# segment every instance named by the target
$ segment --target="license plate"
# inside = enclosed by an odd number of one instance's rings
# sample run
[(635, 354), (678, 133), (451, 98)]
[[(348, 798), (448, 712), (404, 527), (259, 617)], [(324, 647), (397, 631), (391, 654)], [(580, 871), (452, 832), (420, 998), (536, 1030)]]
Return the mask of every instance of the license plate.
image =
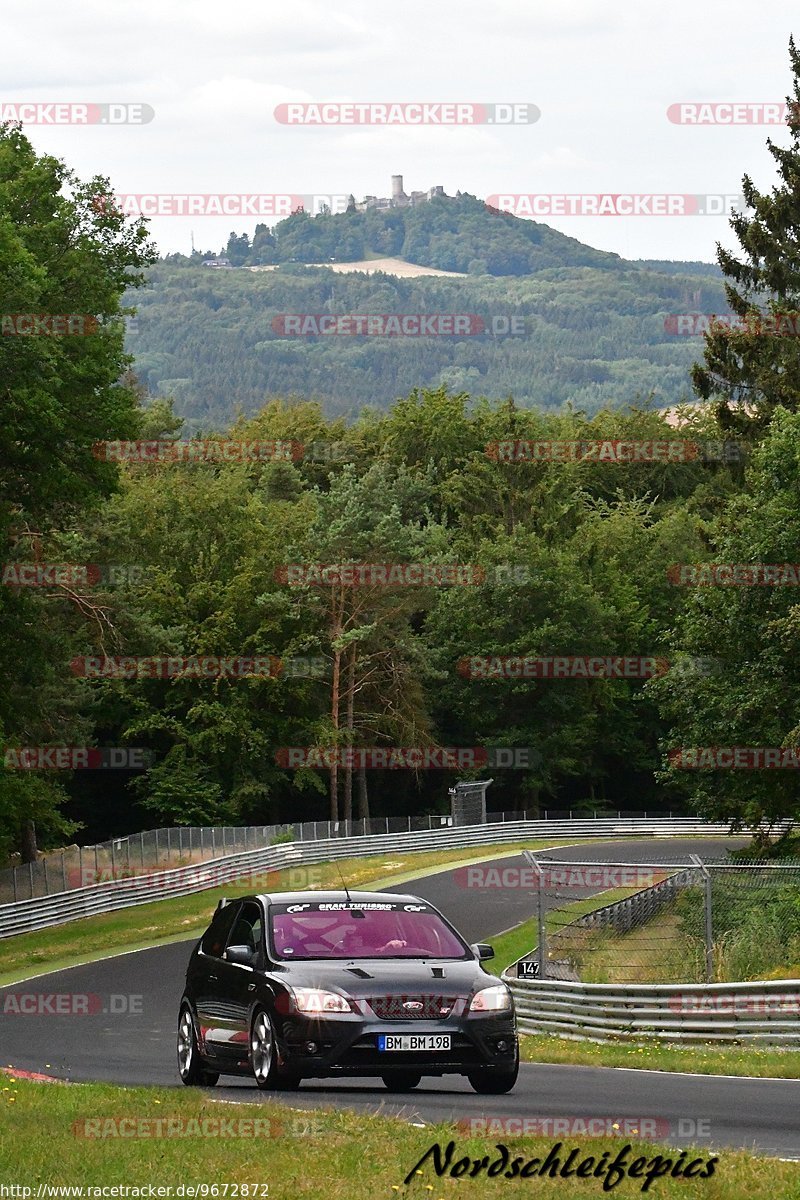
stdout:
[(378, 1035), (378, 1051), (434, 1051), (451, 1050), (451, 1035), (415, 1034), (391, 1035)]

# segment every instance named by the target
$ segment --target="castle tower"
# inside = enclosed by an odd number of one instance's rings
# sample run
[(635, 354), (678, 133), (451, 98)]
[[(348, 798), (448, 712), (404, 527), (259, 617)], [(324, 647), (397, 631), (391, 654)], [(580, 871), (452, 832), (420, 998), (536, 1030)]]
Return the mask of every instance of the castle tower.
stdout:
[(406, 198), (403, 188), (403, 175), (392, 175), (392, 200), (395, 201), (402, 200)]

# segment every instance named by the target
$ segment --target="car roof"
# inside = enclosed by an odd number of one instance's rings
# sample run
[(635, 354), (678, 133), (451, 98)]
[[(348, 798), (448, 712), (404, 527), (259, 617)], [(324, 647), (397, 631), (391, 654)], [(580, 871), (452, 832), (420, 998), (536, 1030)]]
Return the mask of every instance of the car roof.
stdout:
[(349, 902), (356, 906), (361, 903), (411, 902), (428, 904), (428, 902), (413, 894), (350, 890), (349, 895), (343, 890), (308, 890), (306, 891), (285, 891), (260, 894), (260, 898), (267, 904), (275, 903), (316, 902)]

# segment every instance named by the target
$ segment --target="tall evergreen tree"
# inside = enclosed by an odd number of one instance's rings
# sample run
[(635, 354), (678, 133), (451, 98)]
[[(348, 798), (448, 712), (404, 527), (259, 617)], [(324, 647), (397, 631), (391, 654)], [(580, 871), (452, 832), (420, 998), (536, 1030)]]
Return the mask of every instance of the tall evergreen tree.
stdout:
[(780, 147), (768, 138), (767, 146), (778, 167), (779, 183), (768, 193), (759, 192), (748, 175), (742, 178), (742, 193), (749, 213), (734, 212), (730, 224), (742, 249), (741, 258), (717, 244), (717, 259), (726, 279), (725, 290), (730, 310), (742, 319), (742, 326), (733, 328), (715, 321), (705, 338), (704, 363), (693, 368), (694, 389), (702, 398), (716, 400), (716, 416), (722, 429), (757, 436), (765, 430), (777, 405), (794, 412), (800, 405), (800, 339), (797, 335), (800, 304), (800, 57), (791, 38), (789, 52), (793, 75), (791, 96), (787, 98), (787, 124), (792, 138), (789, 147)]

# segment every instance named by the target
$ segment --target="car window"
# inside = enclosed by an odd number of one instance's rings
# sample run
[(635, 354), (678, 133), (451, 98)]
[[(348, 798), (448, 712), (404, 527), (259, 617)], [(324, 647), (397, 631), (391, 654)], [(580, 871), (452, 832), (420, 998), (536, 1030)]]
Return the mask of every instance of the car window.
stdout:
[(355, 900), (351, 903), (305, 903), (270, 906), (271, 936), (275, 954), (281, 960), (372, 958), (401, 958), (426, 957), (463, 959), (471, 956), (471, 951), (437, 912), (424, 904), (370, 902), (359, 905)]
[(215, 957), (221, 957), (227, 942), (228, 935), (239, 910), (241, 906), (234, 903), (217, 910), (208, 929), (202, 938), (201, 947), (203, 953)]
[(251, 901), (242, 904), (227, 940), (226, 946), (246, 946), (256, 952), (261, 948), (263, 932), (263, 921), (261, 909), (259, 904)]

